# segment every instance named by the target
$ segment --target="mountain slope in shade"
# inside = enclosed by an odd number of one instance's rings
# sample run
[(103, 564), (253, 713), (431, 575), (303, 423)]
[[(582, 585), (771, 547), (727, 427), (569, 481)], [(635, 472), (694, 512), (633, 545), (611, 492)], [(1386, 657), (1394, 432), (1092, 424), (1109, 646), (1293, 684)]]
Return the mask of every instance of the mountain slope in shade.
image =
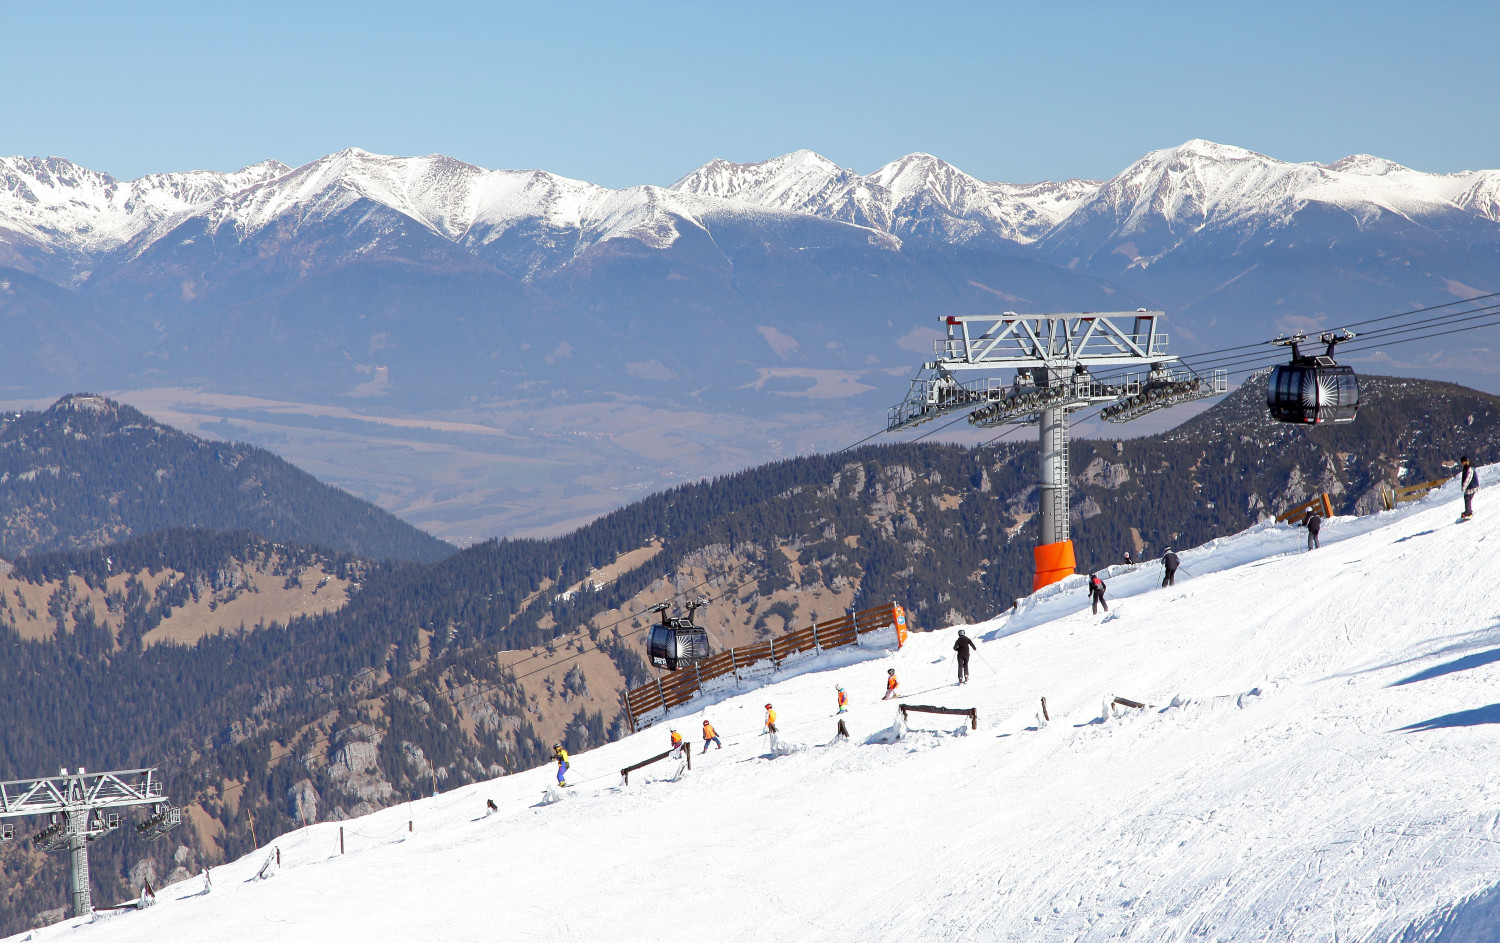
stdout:
[(134, 536), (176, 527), (250, 531), (283, 543), (312, 545), (371, 558), (434, 561), (451, 554), (455, 549), (370, 504), (329, 486), (263, 449), (199, 439), (155, 422), (134, 409), (92, 394), (66, 396), (44, 412), (5, 413), (0, 419), (0, 555), (10, 557), (39, 551), (88, 549)]

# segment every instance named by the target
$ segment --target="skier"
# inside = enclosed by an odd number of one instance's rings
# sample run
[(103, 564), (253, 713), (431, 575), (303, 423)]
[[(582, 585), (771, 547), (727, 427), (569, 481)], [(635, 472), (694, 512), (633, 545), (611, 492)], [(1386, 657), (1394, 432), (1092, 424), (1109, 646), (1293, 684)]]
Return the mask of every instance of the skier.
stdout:
[(1092, 573), (1089, 578), (1088, 588), (1092, 604), (1092, 613), (1096, 615), (1101, 604), (1108, 613), (1109, 607), (1105, 599), (1106, 583), (1098, 577), (1097, 573)]
[(554, 757), (558, 764), (557, 775), (557, 782), (559, 786), (567, 786), (565, 779), (565, 775), (569, 767), (568, 757), (568, 753), (559, 742), (553, 744)]
[(840, 683), (836, 685), (837, 699), (837, 713), (842, 714), (847, 712), (847, 696), (843, 687)]
[(674, 729), (670, 731), (671, 752), (676, 756), (680, 757), (685, 746), (685, 741), (679, 732)]
[(888, 700), (897, 697), (898, 685), (899, 683), (897, 679), (895, 669), (888, 669), (887, 688), (886, 693), (883, 699)]
[(704, 743), (699, 753), (705, 752), (710, 744), (714, 744), (718, 749), (722, 749), (722, 743), (714, 728), (709, 721), (705, 719), (702, 723), (703, 727), (703, 733)]
[(957, 655), (958, 684), (963, 684), (969, 680), (969, 658), (972, 651), (976, 647), (974, 642), (966, 634), (965, 629), (959, 629), (957, 638), (953, 647)]
[(1322, 520), (1323, 519), (1309, 508), (1301, 524), (1308, 529), (1308, 551), (1319, 547), (1319, 536)]
[(1134, 561), (1131, 552), (1128, 550), (1124, 552), (1124, 563), (1127, 565), (1133, 565)]
[(1162, 584), (1163, 587), (1175, 584), (1175, 573), (1180, 564), (1179, 557), (1169, 545), (1166, 549), (1162, 559), (1165, 571), (1164, 578)]
[(765, 706), (766, 713), (765, 720), (765, 732), (774, 734), (777, 732), (776, 723), (777, 715), (771, 704), (767, 703)]
[(1468, 456), (1463, 456), (1461, 460), (1461, 485), (1464, 501), (1464, 510), (1460, 519), (1468, 519), (1473, 516), (1472, 505), (1473, 497), (1478, 488), (1477, 471), (1472, 468)]

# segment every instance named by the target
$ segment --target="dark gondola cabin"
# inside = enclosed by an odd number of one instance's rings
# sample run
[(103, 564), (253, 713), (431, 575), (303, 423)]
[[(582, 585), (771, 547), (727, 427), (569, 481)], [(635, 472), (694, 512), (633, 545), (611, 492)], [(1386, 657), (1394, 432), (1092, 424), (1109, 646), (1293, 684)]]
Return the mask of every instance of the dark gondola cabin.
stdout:
[(1300, 333), (1290, 338), (1279, 338), (1273, 343), (1292, 347), (1291, 363), (1274, 366), (1268, 379), (1267, 402), (1271, 418), (1278, 421), (1301, 424), (1346, 423), (1354, 421), (1359, 405), (1358, 379), (1352, 367), (1339, 365), (1332, 359), (1336, 344), (1354, 337), (1351, 332), (1340, 335), (1325, 333), (1319, 339), (1327, 345), (1324, 355), (1302, 356), (1299, 345), (1307, 339)]
[(667, 603), (658, 604), (648, 611), (661, 613), (661, 623), (652, 627), (648, 642), (648, 658), (654, 666), (672, 671), (687, 667), (708, 657), (710, 653), (707, 632), (692, 622), (695, 610), (702, 607), (704, 602), (688, 603), (688, 615), (686, 619), (669, 617)]

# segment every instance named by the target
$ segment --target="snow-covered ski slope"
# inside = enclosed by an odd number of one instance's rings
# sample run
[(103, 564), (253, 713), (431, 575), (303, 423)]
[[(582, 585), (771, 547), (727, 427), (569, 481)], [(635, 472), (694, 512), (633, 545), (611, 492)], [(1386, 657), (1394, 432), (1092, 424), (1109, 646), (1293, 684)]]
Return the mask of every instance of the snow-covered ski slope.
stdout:
[[(1304, 553), (1305, 531), (1264, 525), (1185, 554), (1176, 587), (1160, 589), (1158, 564), (1109, 575), (1112, 612), (1090, 615), (1080, 577), (970, 631), (980, 640), (970, 685), (954, 687), (953, 629), (914, 635), (903, 652), (799, 676), (724, 700), (706, 711), (726, 740), (677, 782), (667, 762), (645, 769), (620, 788), (618, 768), (666, 749), (668, 724), (574, 757), (573, 789), (542, 805), (553, 772), (546, 767), (344, 822), (347, 853), (339, 856), (339, 823), (320, 824), (278, 839), (283, 865), (256, 881), (270, 849), (213, 870), (211, 892), (200, 876), (163, 890), (158, 907), (38, 930), (33, 939), (336, 941), (653, 940), (1500, 940), (1500, 587), (1500, 516), (1481, 490), (1477, 519), (1459, 525), (1456, 484), (1420, 502), (1376, 517), (1329, 521), (1319, 550)], [(979, 731), (965, 733), (962, 717), (916, 716), (905, 739), (888, 743), (896, 708), (879, 700), (888, 667), (897, 668), (906, 702), (979, 708)], [(759, 729), (765, 702), (775, 703), (785, 737), (809, 748), (773, 758)], [(851, 693), (853, 741), (832, 746), (836, 681)], [(699, 714), (672, 721), (690, 740), (698, 739)], [(1147, 709), (1106, 708), (1112, 695), (1146, 702)], [(1038, 723), (1040, 697), (1047, 697), (1052, 722)]]

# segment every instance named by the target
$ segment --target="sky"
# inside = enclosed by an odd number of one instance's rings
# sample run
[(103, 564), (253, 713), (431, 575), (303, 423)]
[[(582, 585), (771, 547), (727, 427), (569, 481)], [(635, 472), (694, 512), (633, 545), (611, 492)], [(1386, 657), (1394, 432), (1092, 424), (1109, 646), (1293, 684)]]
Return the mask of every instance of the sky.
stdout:
[(1111, 176), (1146, 152), (1199, 137), (1253, 149), (1286, 160), (1330, 160), (1365, 151), (1431, 172), (1500, 167), (1500, 71), (1486, 65), (1500, 27), (1500, 3), (1371, 3), (870, 2), (450, 3), (37, 3), (0, 0), (8, 40), (0, 41), (0, 155), (61, 156), (126, 179), (157, 171), (230, 170), (272, 157), (294, 166), (350, 145), (399, 155), (442, 153), (486, 167), (541, 168), (611, 186), (669, 183), (712, 158), (757, 161), (805, 146), (862, 173), (915, 150), (936, 154), (983, 179), (1011, 181)]

